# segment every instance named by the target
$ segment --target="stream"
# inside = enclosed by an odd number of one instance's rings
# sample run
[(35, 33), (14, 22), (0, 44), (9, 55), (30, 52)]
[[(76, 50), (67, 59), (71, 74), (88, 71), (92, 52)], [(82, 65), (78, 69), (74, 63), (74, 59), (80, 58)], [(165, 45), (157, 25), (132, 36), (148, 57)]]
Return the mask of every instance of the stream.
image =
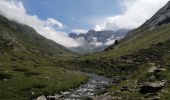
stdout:
[(53, 96), (48, 96), (46, 97), (50, 100), (82, 100), (82, 97), (91, 97), (95, 96), (95, 93), (99, 91), (105, 90), (110, 84), (111, 83), (109, 79), (102, 76), (96, 75), (97, 74), (87, 73), (83, 73), (82, 71), (82, 74), (84, 74), (88, 76), (89, 78), (89, 79), (86, 83), (75, 89), (73, 89), (69, 91), (61, 92), (60, 94), (56, 94)]

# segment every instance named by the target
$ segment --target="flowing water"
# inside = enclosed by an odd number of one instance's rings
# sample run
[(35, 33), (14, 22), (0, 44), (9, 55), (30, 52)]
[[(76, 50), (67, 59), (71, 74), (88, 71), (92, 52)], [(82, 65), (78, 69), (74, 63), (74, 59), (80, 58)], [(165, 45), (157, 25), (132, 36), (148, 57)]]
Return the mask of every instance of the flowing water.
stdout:
[(76, 89), (75, 89), (68, 91), (59, 93), (61, 94), (57, 94), (54, 96), (49, 96), (47, 97), (53, 99), (55, 98), (57, 100), (80, 100), (84, 97), (91, 97), (95, 96), (95, 93), (99, 91), (101, 91), (105, 89), (110, 85), (110, 81), (109, 79), (102, 76), (96, 75), (97, 74), (86, 73), (82, 73), (84, 74), (88, 76), (89, 76), (89, 78), (88, 82), (83, 85), (82, 85)]

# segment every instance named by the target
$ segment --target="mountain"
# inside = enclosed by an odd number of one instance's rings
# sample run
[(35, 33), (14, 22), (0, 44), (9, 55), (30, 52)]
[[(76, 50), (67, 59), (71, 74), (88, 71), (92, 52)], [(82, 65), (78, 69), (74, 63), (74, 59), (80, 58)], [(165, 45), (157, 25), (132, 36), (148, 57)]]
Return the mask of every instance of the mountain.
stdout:
[(170, 11), (170, 1), (162, 8), (150, 19), (138, 28), (129, 32), (125, 37), (120, 40), (116, 42), (108, 49), (104, 51), (89, 55), (84, 56), (79, 58), (75, 60), (68, 60), (67, 63), (69, 65), (68, 68), (90, 72), (105, 76), (112, 79), (112, 86), (104, 91), (100, 91), (101, 95), (95, 97), (94, 100), (108, 100), (112, 99), (127, 100), (169, 100), (170, 98), (170, 87), (169, 83), (170, 75), (170, 23), (169, 19), (170, 19), (169, 13)]
[[(130, 45), (134, 47), (129, 48), (129, 50), (127, 52), (132, 49), (136, 50), (144, 47), (148, 47), (150, 45), (155, 44), (159, 42), (169, 39), (168, 33), (169, 35), (169, 27), (170, 19), (169, 21), (170, 15), (170, 1), (162, 8), (153, 16), (142, 25), (138, 28), (129, 32), (124, 38), (119, 41), (119, 45), (118, 46), (112, 45), (107, 48), (106, 51), (110, 49), (111, 50), (113, 50), (113, 48), (119, 48), (120, 50), (121, 46), (123, 48), (130, 47)], [(128, 49), (123, 49), (126, 50)]]
[[(61, 95), (61, 91), (74, 91), (74, 88), (80, 86), (74, 96), (77, 97), (77, 93), (82, 89), (86, 92), (89, 91), (93, 93), (93, 89), (85, 88), (79, 85), (89, 80), (87, 79), (89, 78), (79, 73), (81, 71), (90, 73), (94, 73), (110, 78), (109, 87), (102, 84), (97, 84), (102, 87), (106, 87), (108, 88), (97, 92), (96, 95), (91, 97), (83, 97), (83, 99), (106, 100), (118, 99), (119, 100), (169, 100), (170, 98), (170, 36), (170, 24), (169, 19), (170, 5), (170, 1), (162, 8), (150, 19), (140, 27), (127, 33), (125, 37), (116, 42), (107, 50), (83, 56), (79, 56), (72, 53), (62, 46), (39, 35), (35, 30), (28, 26), (17, 23), (9, 20), (4, 17), (0, 16), (0, 86), (0, 98), (3, 100), (32, 100), (41, 95), (49, 96), (48, 95), (59, 93), (56, 97), (71, 94), (70, 92), (65, 92)], [(107, 40), (101, 40), (107, 38), (107, 36), (98, 36), (97, 32), (90, 29), (89, 33), (91, 37), (87, 36), (87, 43), (97, 42), (99, 40), (104, 42)], [(86, 87), (91, 87), (98, 90), (98, 85), (89, 85)], [(97, 78), (97, 81), (91, 80), (90, 83), (95, 83), (103, 78)], [(71, 34), (73, 38), (79, 37), (79, 35)], [(84, 41), (85, 35), (81, 34)], [(101, 83), (106, 83), (103, 80)], [(94, 77), (97, 77), (95, 74)]]
[(83, 50), (85, 54), (86, 53), (90, 53), (94, 52), (101, 51), (107, 47), (107, 46), (111, 44), (116, 40), (118, 40), (124, 36), (125, 36), (125, 34), (129, 31), (125, 29), (120, 29), (122, 30), (119, 30), (116, 32), (109, 30), (100, 31), (90, 30), (86, 33), (82, 33), (78, 34), (74, 33), (70, 33), (69, 36), (70, 37), (77, 40), (81, 42), (83, 44), (79, 47), (73, 48), (70, 49), (73, 51), (77, 52), (81, 52), (81, 55)]
[(5, 39), (9, 41), (10, 41), (18, 46), (18, 48), (23, 48), (28, 49), (33, 52), (38, 52), (43, 54), (43, 53), (55, 55), (66, 55), (70, 53), (71, 55), (71, 52), (69, 50), (62, 46), (52, 41), (47, 39), (44, 37), (40, 35), (32, 28), (28, 26), (19, 24), (13, 21), (10, 21), (5, 18), (6, 17), (0, 16), (1, 33), (0, 31), (1, 38)]
[[(63, 90), (67, 90), (73, 87), (77, 86), (86, 80), (87, 80), (87, 77), (66, 69), (61, 66), (60, 67), (56, 62), (62, 59), (66, 60), (67, 59), (74, 56), (76, 54), (74, 54), (64, 47), (40, 35), (32, 28), (26, 25), (20, 24), (16, 22), (9, 20), (6, 18), (2, 16), (0, 16), (0, 99), (3, 100), (32, 100), (39, 96), (43, 94), (51, 94), (56, 93)], [(65, 85), (60, 85), (63, 84)]]
[(140, 27), (147, 27), (152, 29), (162, 25), (165, 24), (166, 24), (170, 23), (170, 2), (169, 2), (161, 9), (149, 20)]

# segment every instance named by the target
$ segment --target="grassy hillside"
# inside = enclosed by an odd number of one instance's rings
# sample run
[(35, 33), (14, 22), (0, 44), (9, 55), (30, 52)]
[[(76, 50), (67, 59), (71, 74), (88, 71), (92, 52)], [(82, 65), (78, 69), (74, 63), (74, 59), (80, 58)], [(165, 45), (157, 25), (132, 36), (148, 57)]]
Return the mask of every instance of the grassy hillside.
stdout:
[[(115, 58), (110, 56), (104, 57), (106, 58), (89, 59), (85, 58), (73, 60), (70, 60), (63, 63), (64, 62), (60, 62), (57, 64), (60, 64), (68, 68), (76, 70), (80, 70), (88, 72), (93, 72), (98, 74), (103, 75), (112, 79), (114, 84), (107, 90), (103, 92), (107, 93), (100, 97), (103, 97), (110, 96), (114, 98), (119, 98), (119, 100), (156, 100), (153, 98), (158, 98), (158, 100), (169, 100), (170, 98), (170, 88), (169, 84), (170, 74), (170, 39), (166, 39), (168, 40), (160, 41), (155, 44), (150, 45), (147, 47), (136, 50), (135, 51), (125, 55), (121, 55), (121, 56)], [(140, 87), (147, 82), (150, 83), (159, 82), (163, 82), (161, 81), (165, 82), (165, 85), (158, 91), (154, 93), (147, 93), (145, 94), (140, 92)], [(151, 72), (149, 71), (154, 68), (159, 68), (158, 70), (160, 69), (160, 71), (156, 71)], [(102, 91), (100, 92), (103, 93)]]
[(66, 58), (75, 55), (62, 46), (55, 43), (37, 34), (35, 30), (25, 25), (22, 25), (15, 22), (10, 21), (5, 18), (1, 16), (0, 17), (0, 99), (3, 100), (31, 100), (36, 97), (43, 94), (51, 94), (56, 93), (60, 91), (66, 90), (77, 86), (83, 82), (87, 80), (87, 77), (80, 74), (76, 72), (68, 70), (60, 66), (55, 63), (54, 62), (61, 58)]
[(32, 28), (28, 26), (19, 24), (15, 22), (9, 20), (2, 16), (0, 16), (0, 26), (1, 30), (0, 33), (1, 37), (7, 40), (14, 42), (20, 47), (22, 48), (22, 47), (35, 53), (38, 52), (42, 54), (44, 54), (44, 53), (51, 56), (54, 55), (67, 55), (72, 54), (69, 50), (62, 46), (52, 41), (47, 39), (44, 37), (40, 35)]

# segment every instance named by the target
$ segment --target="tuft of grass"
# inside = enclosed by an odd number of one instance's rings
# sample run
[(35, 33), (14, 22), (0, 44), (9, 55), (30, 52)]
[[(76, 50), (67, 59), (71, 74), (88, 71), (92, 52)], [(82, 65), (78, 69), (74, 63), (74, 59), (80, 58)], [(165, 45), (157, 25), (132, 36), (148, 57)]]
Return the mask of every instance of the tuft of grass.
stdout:
[(23, 73), (25, 74), (24, 75), (27, 77), (35, 76), (40, 75), (41, 75), (41, 73), (34, 71), (27, 71)]
[(36, 83), (31, 86), (34, 88), (36, 88), (41, 89), (47, 87), (47, 84), (41, 83)]
[(27, 72), (28, 70), (29, 69), (19, 67), (15, 67), (11, 70), (16, 71), (23, 72)]

